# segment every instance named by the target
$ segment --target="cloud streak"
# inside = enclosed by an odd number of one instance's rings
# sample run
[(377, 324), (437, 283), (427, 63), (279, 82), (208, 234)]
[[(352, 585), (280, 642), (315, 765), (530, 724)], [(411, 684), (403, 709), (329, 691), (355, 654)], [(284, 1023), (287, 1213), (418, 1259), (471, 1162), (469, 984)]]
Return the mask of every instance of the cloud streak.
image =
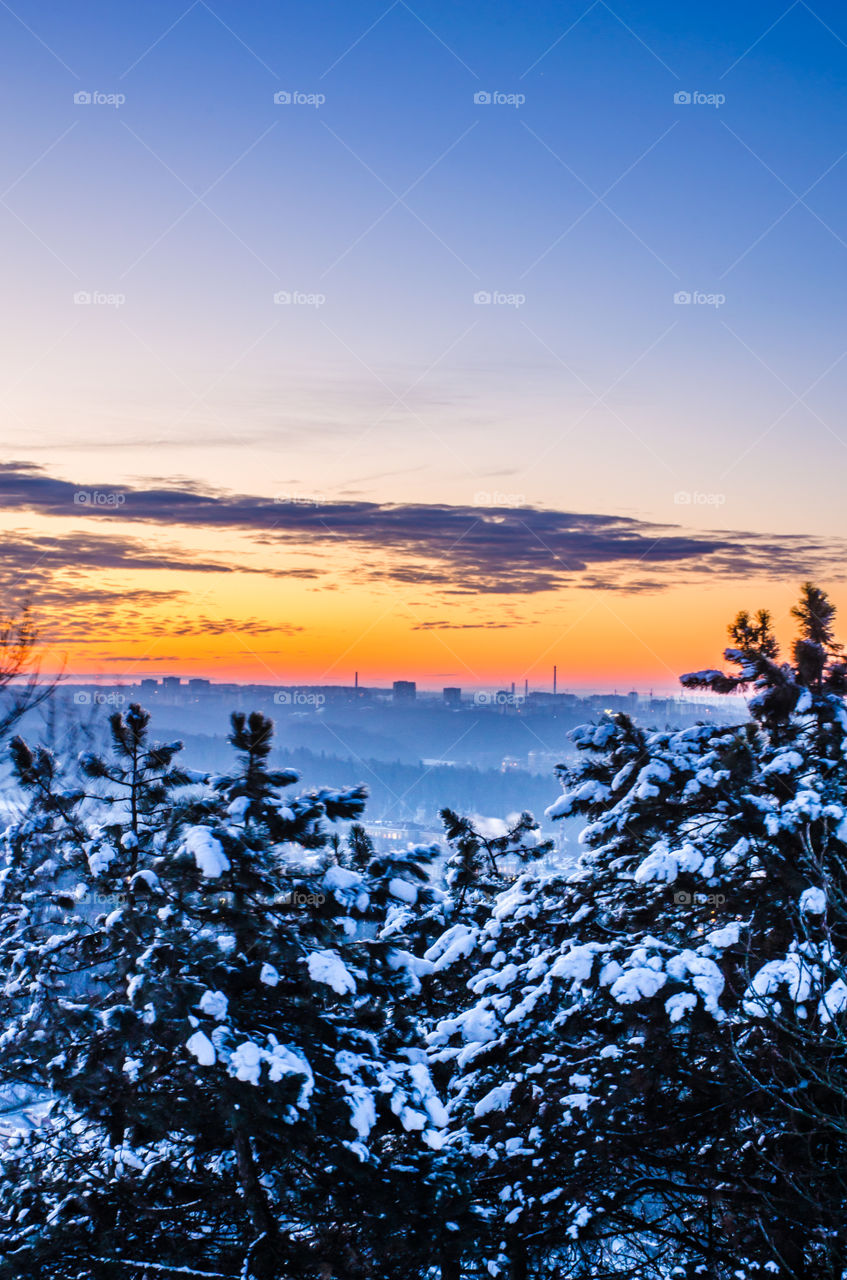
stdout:
[[(359, 577), (402, 585), (431, 586), (446, 596), (477, 594), (522, 595), (570, 587), (631, 593), (657, 590), (683, 581), (751, 576), (785, 577), (815, 573), (841, 578), (845, 543), (803, 535), (775, 536), (735, 531), (700, 531), (608, 514), (578, 513), (532, 507), (492, 507), (287, 500), (229, 493), (182, 478), (145, 487), (121, 485), (106, 490), (102, 505), (75, 502), (75, 495), (99, 491), (52, 476), (34, 464), (19, 462), (0, 465), (0, 510), (90, 521), (91, 535), (75, 532), (64, 537), (9, 537), (7, 567), (36, 562), (45, 574), (59, 567), (126, 569), (157, 568), (207, 572), (258, 571), (230, 560), (197, 559), (182, 550), (156, 551), (136, 539), (107, 534), (108, 524), (137, 524), (166, 529), (173, 538), (178, 530), (228, 531), (248, 535), (259, 550), (355, 550)], [(276, 569), (272, 563), (266, 572), (313, 578), (321, 569)], [(322, 571), (337, 567), (337, 559), (329, 555)]]

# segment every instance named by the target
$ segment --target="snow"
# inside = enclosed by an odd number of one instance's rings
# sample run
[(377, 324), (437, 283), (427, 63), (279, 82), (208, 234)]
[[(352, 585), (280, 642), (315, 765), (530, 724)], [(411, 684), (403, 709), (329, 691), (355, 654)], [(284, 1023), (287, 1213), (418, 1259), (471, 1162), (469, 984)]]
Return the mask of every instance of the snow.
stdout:
[(802, 767), (804, 762), (803, 758), (798, 752), (791, 750), (786, 750), (777, 754), (772, 761), (763, 767), (762, 772), (766, 775), (773, 773), (781, 774), (788, 774)]
[(842, 979), (837, 979), (823, 995), (818, 1004), (818, 1013), (823, 1023), (828, 1024), (847, 1008), (847, 983)]
[(510, 1103), (512, 1093), (515, 1087), (514, 1083), (510, 1082), (493, 1088), (477, 1102), (474, 1108), (474, 1116), (479, 1118), (488, 1114), (493, 1111), (502, 1111), (507, 1109)]
[(713, 961), (690, 950), (685, 950), (668, 960), (666, 968), (668, 976), (682, 983), (690, 980), (690, 984), (701, 998), (706, 1009), (716, 1017), (720, 1016), (719, 1000), (724, 988), (724, 978), (719, 968)]
[(244, 822), (247, 811), (250, 806), (250, 799), (246, 796), (240, 796), (231, 802), (227, 808), (227, 812), (235, 822)]
[(363, 911), (367, 909), (369, 898), (365, 878), (360, 874), (347, 868), (339, 866), (332, 866), (325, 873), (322, 880), (323, 887), (331, 893), (342, 906)]
[(447, 968), (459, 959), (467, 958), (472, 952), (476, 944), (478, 936), (478, 932), (462, 922), (448, 929), (425, 953), (424, 958), (432, 963), (436, 972)]
[(329, 950), (322, 950), (311, 953), (308, 959), (308, 970), (312, 980), (329, 986), (338, 994), (355, 993), (357, 988), (355, 979), (337, 953)]
[(566, 953), (558, 958), (550, 970), (550, 976), (565, 979), (570, 979), (575, 982), (584, 982), (590, 978), (595, 954), (601, 949), (600, 944), (591, 943), (578, 946), (574, 946)]
[(575, 804), (598, 804), (608, 799), (610, 795), (610, 788), (605, 784), (593, 779), (589, 779), (582, 782), (578, 787), (562, 796), (545, 810), (546, 817), (552, 819), (571, 815)]
[(207, 1036), (201, 1031), (197, 1031), (189, 1039), (186, 1046), (188, 1050), (198, 1061), (202, 1066), (210, 1066), (214, 1064), (217, 1056), (214, 1046)]
[(650, 967), (639, 966), (625, 971), (613, 984), (610, 991), (612, 998), (621, 1004), (627, 1004), (650, 998), (656, 994), (666, 982), (666, 975)]
[(649, 799), (659, 797), (661, 788), (656, 784), (669, 782), (671, 774), (669, 766), (663, 761), (653, 760), (641, 769), (635, 782), (635, 794), (640, 799)]
[(749, 1016), (764, 1017), (780, 1011), (780, 1004), (772, 998), (783, 986), (787, 988), (788, 997), (796, 1003), (805, 1003), (811, 996), (817, 975), (816, 967), (810, 964), (803, 955), (797, 952), (790, 952), (784, 959), (767, 962), (756, 974), (746, 993), (743, 1007)]
[(679, 1022), (687, 1012), (696, 1007), (697, 999), (693, 992), (677, 993), (667, 999), (665, 1003), (665, 1009), (672, 1024)]
[(310, 1099), (315, 1087), (315, 1078), (310, 1064), (302, 1054), (276, 1042), (271, 1036), (271, 1049), (263, 1055), (269, 1066), (269, 1079), (273, 1083), (290, 1076), (299, 1076), (303, 1078), (296, 1105), (301, 1109), (308, 1109)]
[(200, 1000), (198, 1006), (202, 1012), (219, 1021), (225, 1020), (227, 1016), (228, 1002), (226, 995), (218, 990), (206, 990)]
[(228, 1064), (229, 1074), (240, 1080), (258, 1086), (261, 1073), (261, 1068), (264, 1055), (260, 1046), (251, 1041), (245, 1041), (236, 1048), (231, 1057)]
[(95, 850), (88, 854), (88, 863), (91, 874), (96, 877), (102, 874), (106, 871), (115, 857), (115, 852), (109, 845), (102, 845)]
[(718, 950), (722, 950), (738, 943), (743, 926), (740, 922), (732, 922), (721, 928), (710, 932), (706, 935), (707, 943)]
[(137, 993), (143, 987), (144, 981), (144, 975), (140, 974), (135, 974), (127, 982), (127, 997), (130, 1003), (133, 1004)]
[(279, 974), (276, 968), (271, 963), (264, 963), (260, 972), (259, 978), (262, 983), (269, 986), (274, 987), (279, 984)]
[(184, 836), (183, 847), (185, 851), (192, 855), (198, 868), (204, 877), (210, 879), (218, 878), (222, 873), (230, 869), (230, 863), (219, 841), (206, 827), (196, 826), (187, 829)]
[(403, 970), (407, 976), (411, 991), (416, 994), (422, 989), (420, 978), (433, 972), (434, 968), (432, 963), (405, 950), (394, 950), (388, 953), (387, 960), (389, 967), (393, 970)]
[(702, 854), (691, 844), (686, 842), (678, 849), (669, 851), (662, 841), (656, 845), (635, 871), (635, 882), (644, 884), (656, 881), (669, 884), (675, 881), (680, 871), (691, 872), (702, 870), (703, 864)]
[(360, 1139), (367, 1138), (376, 1122), (376, 1109), (374, 1099), (370, 1090), (360, 1085), (350, 1086), (347, 1101), (351, 1111), (350, 1122)]
[(417, 900), (418, 895), (418, 891), (416, 887), (408, 881), (398, 877), (394, 877), (389, 881), (388, 888), (389, 894), (396, 899), (404, 901), (410, 904), (414, 904)]
[(825, 915), (827, 902), (825, 893), (822, 889), (815, 887), (810, 887), (805, 890), (800, 897), (799, 906), (801, 913), (805, 914), (820, 915)]

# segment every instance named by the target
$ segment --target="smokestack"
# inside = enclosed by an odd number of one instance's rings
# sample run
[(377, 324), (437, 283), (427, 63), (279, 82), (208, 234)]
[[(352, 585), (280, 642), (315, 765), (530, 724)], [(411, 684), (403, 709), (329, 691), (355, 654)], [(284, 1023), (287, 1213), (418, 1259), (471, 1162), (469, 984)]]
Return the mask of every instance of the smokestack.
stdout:
[(515, 682), (513, 681), (511, 685), (511, 694), (514, 699), (515, 691)]
[(525, 691), (524, 696), (526, 700), (528, 697), (528, 678), (526, 678), (525, 681)]
[(358, 689), (358, 671), (356, 671), (354, 677), (354, 687), (357, 691)]
[(557, 667), (558, 666), (554, 665), (553, 670), (553, 694), (556, 695), (557, 691)]

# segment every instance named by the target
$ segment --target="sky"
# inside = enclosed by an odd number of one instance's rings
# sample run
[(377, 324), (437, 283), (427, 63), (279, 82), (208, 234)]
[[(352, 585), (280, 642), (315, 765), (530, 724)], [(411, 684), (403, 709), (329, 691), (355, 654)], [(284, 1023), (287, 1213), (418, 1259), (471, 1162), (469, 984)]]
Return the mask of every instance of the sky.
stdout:
[(416, 680), (423, 686), (523, 683), (547, 688), (555, 662), (561, 688), (673, 687), (679, 672), (716, 663), (737, 609), (769, 606), (786, 640), (797, 583), (811, 575), (846, 605), (841, 504), (847, 442), (843, 286), (847, 254), (847, 18), (837, 3), (754, 4), (377, 2), (49, 3), (0, 4), (4, 132), (0, 186), (5, 286), (2, 328), (0, 495), (4, 608), (29, 598), (45, 639), (47, 667), (117, 679), (167, 674), (286, 683)]

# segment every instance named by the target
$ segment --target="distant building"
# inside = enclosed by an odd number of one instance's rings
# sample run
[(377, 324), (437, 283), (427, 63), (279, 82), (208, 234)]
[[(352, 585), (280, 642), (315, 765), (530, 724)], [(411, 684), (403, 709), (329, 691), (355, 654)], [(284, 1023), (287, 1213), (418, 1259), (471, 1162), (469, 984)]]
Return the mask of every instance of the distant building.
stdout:
[(147, 692), (158, 689), (158, 681), (154, 678), (143, 678), (140, 683), (141, 690)]
[(203, 678), (193, 678), (188, 680), (188, 687), (190, 691), (197, 692), (208, 690), (211, 688), (211, 680)]
[(162, 684), (164, 689), (170, 691), (178, 689), (181, 687), (181, 678), (176, 676), (168, 676), (163, 678)]
[(400, 702), (411, 702), (416, 700), (416, 682), (400, 680), (393, 683), (393, 699), (395, 703)]
[(461, 688), (455, 687), (445, 687), (443, 690), (443, 701), (448, 707), (456, 708), (461, 706)]

